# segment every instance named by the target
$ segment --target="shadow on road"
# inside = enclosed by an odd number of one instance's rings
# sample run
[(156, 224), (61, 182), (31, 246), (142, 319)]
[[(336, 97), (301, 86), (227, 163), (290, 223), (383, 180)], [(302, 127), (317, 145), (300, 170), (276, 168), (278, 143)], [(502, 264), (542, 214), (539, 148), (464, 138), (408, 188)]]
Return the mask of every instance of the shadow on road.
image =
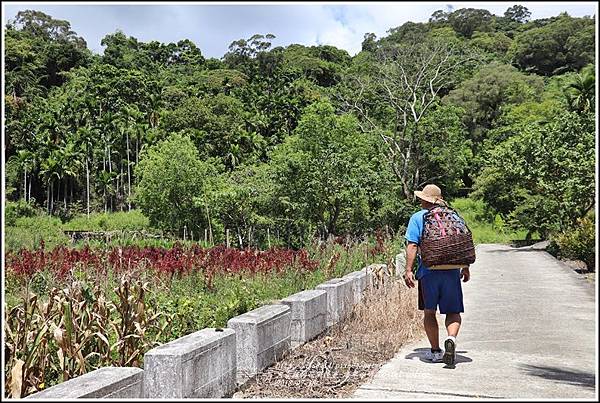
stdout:
[(521, 369), (529, 375), (535, 376), (550, 380), (558, 381), (578, 386), (582, 386), (594, 389), (595, 387), (595, 374), (586, 372), (561, 368), (545, 366), (538, 366), (525, 364), (521, 365)]
[[(411, 360), (417, 358), (422, 362), (429, 364), (441, 364), (439, 363), (434, 363), (430, 361), (425, 358), (425, 353), (431, 349), (428, 348), (418, 348), (414, 349), (412, 353), (406, 355), (404, 359), (409, 359)], [(463, 363), (472, 362), (472, 359), (460, 354), (464, 354), (468, 351), (456, 351), (456, 358), (455, 365)], [(445, 367), (452, 368), (447, 366)]]

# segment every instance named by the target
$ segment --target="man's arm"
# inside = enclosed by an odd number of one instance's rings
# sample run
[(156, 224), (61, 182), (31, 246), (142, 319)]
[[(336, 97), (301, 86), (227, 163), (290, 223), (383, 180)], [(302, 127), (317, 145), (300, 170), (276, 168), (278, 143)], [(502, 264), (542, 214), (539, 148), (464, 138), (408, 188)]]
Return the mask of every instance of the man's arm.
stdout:
[(404, 278), (406, 285), (410, 288), (415, 287), (415, 279), (413, 271), (414, 264), (416, 259), (418, 245), (412, 242), (408, 242), (406, 248), (406, 265), (405, 269)]

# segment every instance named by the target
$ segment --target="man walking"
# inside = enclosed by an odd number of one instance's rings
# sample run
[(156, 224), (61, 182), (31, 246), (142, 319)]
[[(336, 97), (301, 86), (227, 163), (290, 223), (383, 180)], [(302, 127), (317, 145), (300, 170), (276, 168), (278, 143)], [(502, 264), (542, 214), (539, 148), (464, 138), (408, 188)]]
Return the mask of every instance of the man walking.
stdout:
[[(460, 313), (464, 312), (462, 289), (460, 280), (467, 282), (470, 277), (469, 268), (442, 270), (431, 270), (423, 265), (418, 250), (421, 240), (424, 226), (423, 219), (425, 213), (437, 204), (445, 205), (440, 188), (430, 183), (421, 191), (414, 191), (421, 204), (422, 210), (412, 215), (409, 221), (405, 237), (407, 242), (406, 251), (406, 267), (404, 278), (406, 285), (410, 288), (415, 287), (415, 274), (413, 274), (413, 268), (416, 258), (418, 263), (416, 278), (418, 282), (418, 309), (424, 311), (424, 326), (431, 348), (426, 354), (426, 358), (433, 362), (443, 362), (450, 366), (454, 366), (456, 354), (456, 338), (461, 325), (461, 317)], [(445, 323), (448, 335), (444, 342), (445, 353), (441, 349), (439, 343), (439, 334), (436, 311), (438, 305), (441, 314), (446, 314)]]

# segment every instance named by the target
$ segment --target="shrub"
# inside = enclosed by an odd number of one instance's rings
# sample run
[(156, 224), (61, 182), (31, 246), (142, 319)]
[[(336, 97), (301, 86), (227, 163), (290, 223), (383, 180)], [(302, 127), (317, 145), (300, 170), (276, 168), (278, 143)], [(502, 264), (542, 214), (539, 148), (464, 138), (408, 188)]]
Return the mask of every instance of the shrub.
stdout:
[(595, 226), (593, 217), (585, 217), (578, 220), (578, 225), (574, 228), (563, 232), (557, 235), (553, 241), (555, 245), (555, 249), (560, 257), (581, 260), (586, 263), (588, 270), (595, 271)]
[(24, 217), (32, 217), (40, 214), (40, 213), (33, 203), (24, 201), (25, 200), (21, 199), (16, 202), (6, 201), (4, 217), (6, 226), (14, 226), (17, 218)]
[(194, 198), (199, 197), (206, 198), (210, 185), (218, 171), (211, 162), (200, 160), (198, 151), (190, 138), (175, 133), (167, 139), (143, 151), (140, 155), (140, 160), (135, 169), (136, 176), (140, 179), (135, 190), (134, 200), (144, 213), (150, 220), (151, 225), (165, 230), (180, 231), (186, 226), (190, 228), (207, 228), (207, 222), (210, 218), (210, 212), (211, 206), (207, 206), (203, 209), (194, 202)]
[(67, 207), (62, 204), (58, 204), (55, 208), (53, 214), (54, 215), (60, 218), (63, 223), (67, 222), (67, 221), (71, 220), (77, 216), (82, 214), (85, 212), (85, 208), (80, 200), (71, 202)]

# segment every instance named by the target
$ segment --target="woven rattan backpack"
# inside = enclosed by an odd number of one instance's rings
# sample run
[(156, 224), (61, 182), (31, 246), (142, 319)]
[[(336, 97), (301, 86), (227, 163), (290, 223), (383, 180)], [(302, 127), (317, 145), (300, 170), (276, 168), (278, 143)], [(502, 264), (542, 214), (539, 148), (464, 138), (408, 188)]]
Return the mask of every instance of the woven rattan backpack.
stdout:
[(424, 221), (423, 232), (420, 245), (421, 256), (423, 264), (430, 269), (452, 269), (466, 267), (475, 262), (475, 250), (471, 232), (462, 218), (452, 209), (446, 206), (435, 206), (424, 214)]

